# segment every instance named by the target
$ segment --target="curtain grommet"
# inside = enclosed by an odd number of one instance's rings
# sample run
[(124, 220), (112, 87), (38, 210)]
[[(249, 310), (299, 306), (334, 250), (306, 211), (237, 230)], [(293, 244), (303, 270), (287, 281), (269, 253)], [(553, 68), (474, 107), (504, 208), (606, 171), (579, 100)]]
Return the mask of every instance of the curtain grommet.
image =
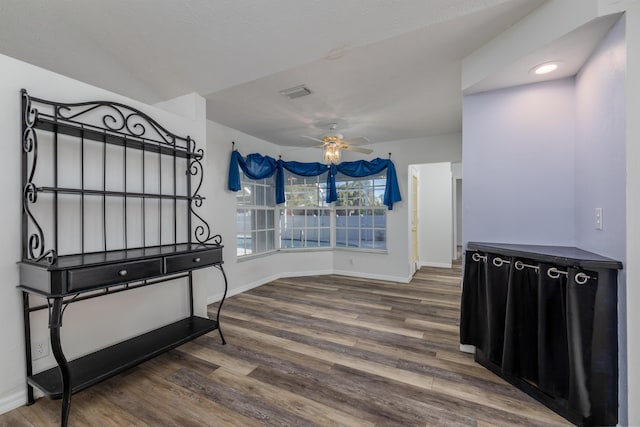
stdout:
[(473, 261), (479, 262), (480, 261), (486, 262), (487, 256), (483, 256), (476, 252), (472, 256)]
[(501, 267), (506, 264), (510, 264), (510, 261), (505, 260), (499, 257), (495, 257), (492, 262), (494, 266), (499, 267)]
[(576, 283), (580, 285), (582, 285), (586, 284), (588, 280), (592, 278), (588, 275), (582, 272), (577, 272), (574, 278)]

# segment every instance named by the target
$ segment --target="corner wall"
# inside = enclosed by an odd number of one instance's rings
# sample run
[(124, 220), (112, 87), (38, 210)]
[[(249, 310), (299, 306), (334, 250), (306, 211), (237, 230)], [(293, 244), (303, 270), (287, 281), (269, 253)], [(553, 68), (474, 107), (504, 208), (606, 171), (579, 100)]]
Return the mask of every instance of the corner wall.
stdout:
[[(626, 54), (632, 52), (628, 39), (625, 46), (625, 21), (623, 17), (610, 31), (575, 78), (504, 89), (465, 97), (463, 122), (464, 134), (464, 216), (465, 242), (479, 240), (513, 243), (574, 246), (622, 261), (626, 267), (618, 276), (619, 387), (620, 391), (619, 423), (627, 424), (627, 409), (633, 421), (634, 405), (628, 408), (635, 380), (627, 372), (627, 358), (631, 359), (634, 338), (627, 335), (626, 318), (634, 316), (626, 308), (630, 301), (626, 284), (631, 258), (627, 251), (628, 227), (635, 222), (627, 217), (629, 197), (628, 156), (629, 150), (628, 107), (626, 89), (631, 70), (626, 68)], [(490, 191), (478, 183), (497, 182), (500, 177), (503, 190), (505, 181), (511, 182), (511, 204), (498, 204)], [(496, 146), (504, 140), (505, 128), (514, 142), (525, 140), (527, 145), (518, 145), (508, 158), (497, 155)], [(495, 217), (505, 211), (517, 218), (509, 222), (502, 222), (503, 230), (498, 229)], [(529, 108), (533, 101), (543, 99), (547, 111), (534, 115)], [(603, 230), (595, 230), (595, 207), (603, 208)], [(537, 200), (546, 211), (536, 210), (530, 200)], [(520, 97), (525, 101), (524, 105), (513, 103)], [(515, 186), (529, 189), (517, 193)], [(515, 221), (521, 222), (520, 227), (512, 227)], [(509, 132), (516, 125), (519, 131)], [(568, 195), (565, 200), (559, 198), (563, 194)]]
[(463, 245), (470, 241), (572, 246), (574, 241), (574, 157), (575, 133), (575, 90), (573, 78), (516, 87), (466, 96), (463, 100), (463, 231)]
[[(276, 157), (281, 153), (286, 160), (307, 161), (318, 161), (320, 151), (313, 149), (290, 149), (272, 144), (230, 128), (208, 121), (207, 126), (208, 149), (207, 168), (211, 172), (207, 177), (209, 200), (214, 200), (209, 214), (213, 228), (223, 233), (225, 266), (229, 279), (231, 295), (239, 293), (281, 277), (323, 274), (341, 274), (358, 277), (403, 282), (409, 282), (411, 278), (410, 239), (408, 212), (408, 168), (410, 164), (461, 161), (461, 134), (444, 135), (430, 138), (395, 141), (369, 145), (375, 151), (366, 158), (371, 159), (376, 157), (387, 158), (390, 150), (395, 165), (403, 201), (394, 205), (394, 209), (387, 212), (387, 253), (351, 250), (284, 251), (238, 260), (236, 253), (235, 231), (236, 227), (235, 216), (236, 208), (235, 193), (227, 191), (227, 177), (232, 140), (236, 142), (236, 148), (244, 155), (255, 152)], [(216, 302), (221, 295), (221, 284), (217, 283), (215, 277), (211, 277), (212, 285), (208, 303)], [(363, 156), (345, 152), (344, 161), (359, 160)]]
[[(621, 261), (627, 268), (626, 239), (626, 95), (625, 91), (626, 67), (625, 17), (618, 21), (593, 53), (576, 78), (575, 216), (576, 232), (576, 246)], [(625, 397), (628, 391), (627, 368), (627, 293), (626, 270), (622, 269), (618, 275), (619, 384), (619, 395)], [(595, 226), (595, 208), (602, 208), (603, 228), (599, 231)], [(626, 423), (627, 402), (622, 398), (620, 403), (621, 423)]]
[[(303, 252), (275, 252), (246, 259), (238, 259), (237, 254), (236, 229), (236, 193), (227, 190), (227, 181), (230, 157), (232, 149), (232, 140), (236, 143), (235, 147), (244, 156), (255, 152), (277, 158), (280, 153), (280, 147), (230, 128), (211, 121), (207, 121), (207, 155), (206, 159), (207, 205), (207, 213), (213, 230), (222, 235), (224, 247), (224, 266), (229, 282), (229, 294), (234, 295), (281, 277), (298, 275), (329, 274), (333, 271), (333, 256), (331, 251)], [(216, 276), (216, 271), (208, 272), (210, 286), (207, 303), (218, 301), (222, 294), (223, 284)]]

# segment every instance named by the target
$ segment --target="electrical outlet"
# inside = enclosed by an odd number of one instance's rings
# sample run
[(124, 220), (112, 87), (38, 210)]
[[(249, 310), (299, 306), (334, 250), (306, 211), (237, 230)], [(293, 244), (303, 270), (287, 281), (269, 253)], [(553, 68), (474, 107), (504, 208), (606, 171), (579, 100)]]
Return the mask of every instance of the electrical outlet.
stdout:
[(32, 359), (35, 360), (43, 358), (49, 355), (49, 347), (48, 340), (41, 340), (39, 341), (34, 341), (32, 347)]
[(603, 215), (602, 208), (595, 208), (595, 227), (598, 231), (603, 229)]

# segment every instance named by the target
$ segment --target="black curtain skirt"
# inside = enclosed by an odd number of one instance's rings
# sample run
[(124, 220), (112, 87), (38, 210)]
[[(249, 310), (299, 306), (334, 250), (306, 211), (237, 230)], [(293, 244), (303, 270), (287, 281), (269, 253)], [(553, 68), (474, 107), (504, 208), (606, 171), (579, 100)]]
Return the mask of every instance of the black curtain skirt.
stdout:
[(616, 293), (610, 272), (556, 264), (518, 256), (509, 256), (474, 250), (466, 250), (465, 258), (460, 326), (460, 343), (476, 346), (476, 359), (490, 364), (493, 371), (533, 391), (532, 395), (576, 424), (587, 425), (615, 425), (617, 421), (617, 329), (615, 339), (611, 338), (611, 319), (599, 324), (601, 318), (612, 318), (617, 323), (617, 307), (611, 292)]

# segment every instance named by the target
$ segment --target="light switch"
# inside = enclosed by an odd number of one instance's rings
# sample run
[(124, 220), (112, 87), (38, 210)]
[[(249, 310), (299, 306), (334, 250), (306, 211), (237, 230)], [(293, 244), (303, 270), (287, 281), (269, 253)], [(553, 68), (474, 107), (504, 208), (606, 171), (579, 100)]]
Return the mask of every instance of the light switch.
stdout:
[(603, 215), (602, 208), (595, 208), (595, 227), (598, 231), (603, 229)]

